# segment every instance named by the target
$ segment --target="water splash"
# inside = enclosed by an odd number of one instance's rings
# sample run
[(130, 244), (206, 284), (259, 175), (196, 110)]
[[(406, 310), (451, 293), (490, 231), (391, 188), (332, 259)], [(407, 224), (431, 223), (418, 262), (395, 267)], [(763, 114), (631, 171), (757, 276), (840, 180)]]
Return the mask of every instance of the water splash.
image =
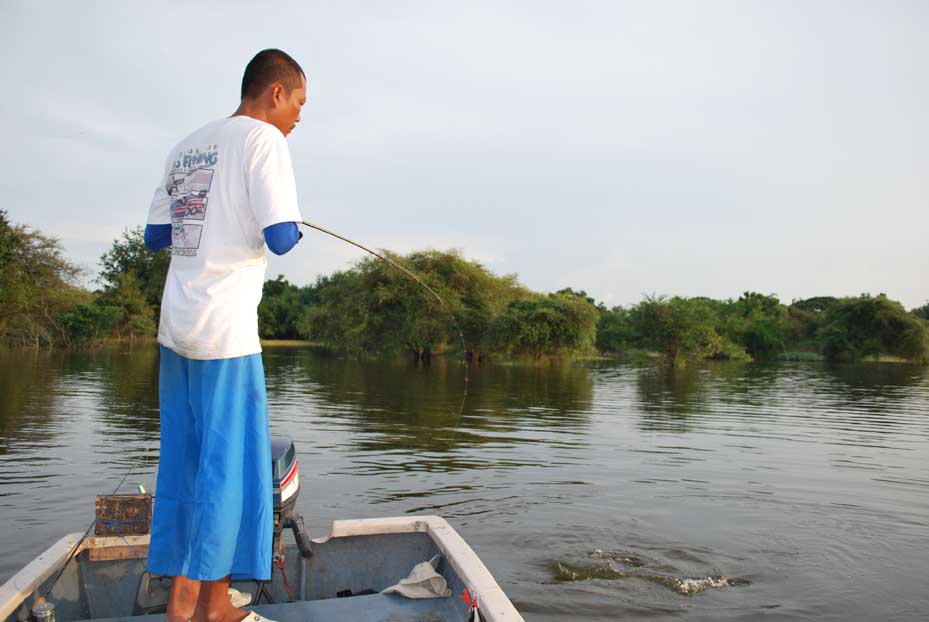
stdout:
[(706, 590), (710, 588), (720, 588), (750, 585), (750, 581), (743, 578), (719, 576), (710, 576), (703, 578), (694, 578), (674, 579), (670, 580), (675, 584), (670, 588), (678, 593), (684, 595), (692, 595)]
[(638, 556), (622, 551), (605, 551), (600, 549), (596, 549), (589, 555), (593, 559), (601, 559), (619, 562), (627, 566), (636, 568), (645, 566), (647, 562)]
[(594, 562), (575, 563), (564, 561), (555, 561), (549, 565), (554, 580), (561, 582), (571, 582), (593, 580), (609, 580), (634, 579), (646, 581), (664, 587), (684, 596), (690, 596), (714, 588), (723, 588), (750, 585), (750, 581), (744, 578), (713, 575), (698, 577), (682, 577), (670, 576), (651, 571), (647, 568), (648, 562), (637, 556), (620, 551), (605, 551), (597, 549), (588, 555)]

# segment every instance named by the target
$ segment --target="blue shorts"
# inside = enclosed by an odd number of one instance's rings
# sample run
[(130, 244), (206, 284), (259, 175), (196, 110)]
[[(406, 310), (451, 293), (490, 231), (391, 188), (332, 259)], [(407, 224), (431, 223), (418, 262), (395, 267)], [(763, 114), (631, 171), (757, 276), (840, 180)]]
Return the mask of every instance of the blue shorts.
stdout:
[(152, 573), (201, 580), (216, 580), (232, 574), (233, 579), (270, 579), (273, 529), (272, 471), (265, 381), (261, 354), (219, 360), (190, 360), (161, 345), (159, 391), (161, 427), (161, 446), (147, 568)]

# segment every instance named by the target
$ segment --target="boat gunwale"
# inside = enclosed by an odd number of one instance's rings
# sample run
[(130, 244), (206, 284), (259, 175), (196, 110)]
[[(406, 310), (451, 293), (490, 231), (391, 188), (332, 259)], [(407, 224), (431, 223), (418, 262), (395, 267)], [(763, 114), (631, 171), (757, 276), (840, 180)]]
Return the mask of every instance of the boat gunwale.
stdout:
[(34, 559), (8, 580), (0, 588), (0, 621), (5, 620), (32, 594), (60, 568), (73, 554), (76, 555), (89, 546), (87, 539), (83, 539), (83, 533), (75, 532), (64, 536)]

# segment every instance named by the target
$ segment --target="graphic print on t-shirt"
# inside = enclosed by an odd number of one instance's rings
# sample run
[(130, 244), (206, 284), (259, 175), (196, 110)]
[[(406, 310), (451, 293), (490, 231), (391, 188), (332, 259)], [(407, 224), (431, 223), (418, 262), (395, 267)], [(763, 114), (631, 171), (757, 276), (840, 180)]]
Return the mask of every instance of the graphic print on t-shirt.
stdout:
[(205, 219), (214, 170), (218, 160), (218, 149), (216, 145), (210, 145), (203, 149), (193, 148), (179, 154), (167, 175), (165, 189), (172, 199), (170, 206), (172, 226), (172, 251), (174, 255), (195, 256), (199, 247), (204, 225), (188, 221), (198, 221), (202, 223)]

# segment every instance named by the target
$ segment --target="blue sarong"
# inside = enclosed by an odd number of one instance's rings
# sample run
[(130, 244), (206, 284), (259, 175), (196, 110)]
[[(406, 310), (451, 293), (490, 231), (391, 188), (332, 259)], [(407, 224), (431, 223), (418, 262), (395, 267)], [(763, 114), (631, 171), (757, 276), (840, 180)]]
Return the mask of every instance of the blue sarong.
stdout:
[(265, 382), (261, 354), (219, 360), (190, 360), (161, 345), (159, 391), (161, 427), (161, 444), (147, 569), (152, 573), (201, 580), (217, 580), (231, 574), (234, 579), (270, 579), (273, 529), (273, 501), (271, 459)]

